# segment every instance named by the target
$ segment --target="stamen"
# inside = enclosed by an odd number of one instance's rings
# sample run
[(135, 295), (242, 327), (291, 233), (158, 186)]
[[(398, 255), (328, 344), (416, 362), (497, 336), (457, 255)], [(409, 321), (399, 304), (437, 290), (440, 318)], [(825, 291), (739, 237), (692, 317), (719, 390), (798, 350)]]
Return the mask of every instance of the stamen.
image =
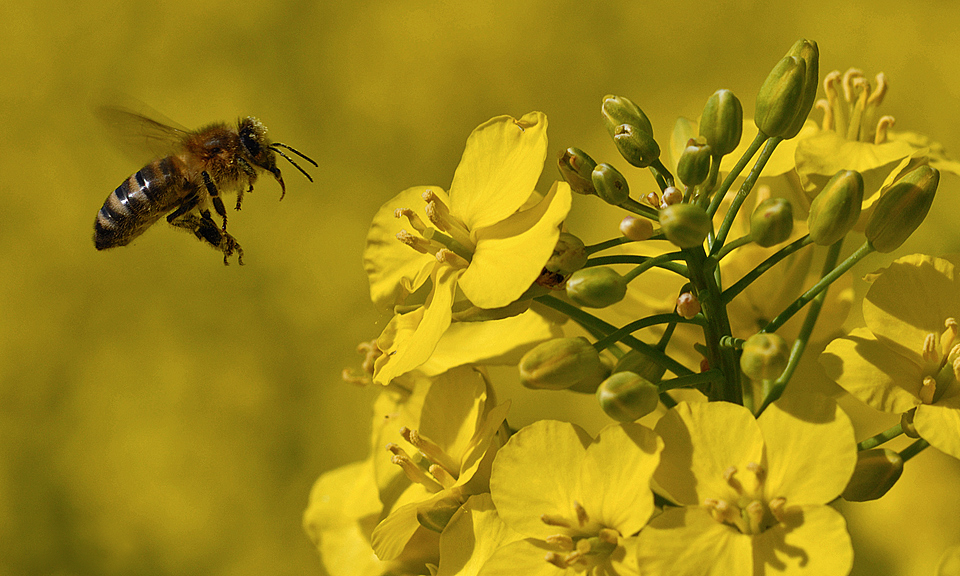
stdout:
[(722, 476), (725, 481), (739, 494), (743, 494), (743, 487), (739, 480), (734, 477), (737, 473), (737, 469), (735, 466), (731, 466), (722, 472)]
[(845, 100), (849, 103), (853, 103), (854, 97), (853, 90), (855, 79), (863, 78), (863, 74), (862, 70), (851, 68), (843, 74), (842, 81), (842, 86)]
[(582, 527), (586, 525), (589, 521), (589, 517), (586, 511), (582, 505), (579, 502), (575, 501), (573, 503), (579, 525)]
[(395, 455), (391, 459), (392, 463), (400, 466), (408, 478), (413, 482), (421, 485), (434, 493), (442, 491), (443, 487), (430, 477), (418, 466), (411, 459), (398, 445), (392, 443), (387, 445), (387, 449)]
[(887, 142), (887, 133), (889, 128), (895, 125), (895, 120), (893, 116), (885, 115), (880, 118), (877, 125), (874, 141), (875, 144), (882, 144)]
[(936, 381), (932, 376), (928, 376), (923, 379), (921, 387), (918, 393), (918, 396), (922, 403), (928, 405), (933, 403), (933, 400), (936, 394)]
[(422, 235), (426, 233), (427, 227), (420, 217), (410, 208), (404, 208), (395, 210), (395, 217), (397, 218), (406, 217), (413, 228)]
[(945, 362), (957, 340), (958, 332), (958, 325), (956, 320), (952, 317), (945, 320), (945, 325), (946, 329), (941, 336), (941, 350)]
[(747, 463), (747, 470), (753, 473), (756, 477), (759, 485), (763, 484), (766, 478), (766, 471), (761, 465), (754, 462)]
[(574, 542), (571, 536), (561, 534), (557, 534), (546, 537), (546, 543), (556, 546), (562, 550), (571, 551), (574, 549)]
[(864, 126), (863, 118), (868, 94), (870, 90), (870, 85), (864, 78), (858, 77), (853, 82), (853, 87), (857, 90), (857, 95), (846, 136), (847, 140), (856, 141), (860, 140), (861, 133)]
[(769, 509), (774, 517), (779, 523), (783, 523), (785, 520), (785, 515), (786, 499), (782, 497), (778, 497), (771, 500), (768, 504)]
[(815, 103), (815, 108), (822, 110), (824, 115), (821, 127), (823, 131), (833, 130), (834, 124), (833, 109), (827, 99), (818, 99)]
[(401, 436), (429, 460), (443, 468), (455, 480), (459, 473), (460, 465), (437, 444), (429, 438), (421, 434), (416, 430), (405, 426), (400, 429)]
[(452, 475), (444, 468), (437, 464), (433, 464), (428, 467), (428, 470), (441, 485), (446, 489), (452, 488), (456, 483), (456, 478)]
[(425, 254), (434, 252), (435, 248), (432, 243), (421, 236), (414, 235), (405, 230), (402, 230), (396, 234), (396, 238), (402, 243), (407, 245), (419, 252)]
[(960, 381), (960, 357), (957, 357), (954, 361), (952, 365), (954, 376), (957, 381)]
[(580, 554), (585, 555), (590, 553), (592, 549), (590, 539), (584, 538), (576, 542), (576, 549)]
[(543, 523), (547, 525), (552, 526), (567, 528), (573, 528), (572, 524), (565, 518), (560, 516), (547, 514), (543, 514), (540, 518)]
[(753, 500), (744, 508), (752, 533), (758, 533), (761, 531), (762, 527), (764, 512), (763, 504), (758, 500)]
[(557, 567), (566, 570), (567, 566), (568, 567), (561, 555), (554, 552), (548, 552), (544, 558), (547, 562)]
[(445, 248), (442, 248), (436, 252), (436, 258), (439, 262), (450, 265), (456, 268), (464, 269), (469, 266), (469, 262), (464, 258), (450, 250)]
[(826, 75), (824, 79), (824, 88), (833, 118), (832, 127), (839, 135), (846, 132), (848, 113), (847, 107), (840, 100), (840, 96), (838, 91), (838, 87), (841, 83), (842, 76), (839, 71), (833, 71)]
[(875, 106), (879, 106), (883, 100), (888, 88), (888, 82), (887, 78), (883, 72), (881, 72), (876, 75), (875, 79), (877, 83), (877, 87), (870, 95), (868, 99), (868, 104)]
[(604, 528), (599, 531), (598, 536), (599, 539), (604, 542), (613, 545), (617, 545), (619, 541), (619, 532), (613, 529), (608, 528)]
[(935, 362), (939, 360), (936, 343), (936, 335), (932, 333), (928, 333), (926, 336), (922, 345), (922, 358), (928, 362)]
[(703, 505), (709, 509), (711, 515), (715, 521), (722, 523), (735, 524), (736, 513), (730, 505), (725, 500), (712, 499), (708, 498), (703, 500)]

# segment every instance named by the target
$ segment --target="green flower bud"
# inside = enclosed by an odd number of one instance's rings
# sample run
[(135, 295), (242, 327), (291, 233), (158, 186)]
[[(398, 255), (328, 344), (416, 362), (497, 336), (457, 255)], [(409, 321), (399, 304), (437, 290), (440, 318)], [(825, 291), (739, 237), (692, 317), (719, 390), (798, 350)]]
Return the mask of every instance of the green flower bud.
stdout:
[(868, 222), (865, 233), (867, 239), (876, 250), (882, 253), (887, 253), (899, 248), (924, 220), (931, 206), (938, 186), (940, 174), (938, 170), (927, 165), (922, 165), (908, 173), (883, 192)]
[(741, 369), (751, 380), (772, 380), (778, 378), (783, 372), (786, 367), (789, 358), (790, 350), (785, 340), (777, 334), (769, 333), (757, 333), (747, 339), (742, 348), (742, 354), (740, 360)]
[(757, 99), (755, 121), (760, 131), (769, 136), (776, 136), (788, 139), (796, 136), (813, 106), (819, 81), (818, 68), (818, 48), (815, 42), (810, 42), (802, 39), (796, 42), (787, 55), (778, 62), (761, 87)]
[(584, 337), (560, 338), (541, 343), (525, 354), (521, 359), (519, 365), (521, 383), (528, 388), (555, 390), (567, 389), (585, 379), (595, 376), (601, 367), (601, 360), (598, 352)]
[(711, 221), (705, 210), (698, 205), (690, 204), (674, 204), (660, 210), (659, 217), (661, 228), (668, 239), (674, 244), (682, 248), (690, 248), (702, 245), (711, 228)]
[(584, 243), (575, 235), (565, 232), (561, 232), (559, 236), (557, 244), (551, 256), (548, 260), (544, 267), (547, 271), (559, 274), (565, 277), (582, 268), (585, 264), (587, 260), (587, 256)]
[(606, 267), (600, 266), (580, 269), (573, 273), (567, 281), (566, 289), (568, 297), (581, 306), (593, 308), (603, 308), (619, 302), (625, 297), (627, 286), (625, 279), (613, 269)]
[(734, 151), (739, 144), (742, 135), (743, 117), (742, 105), (736, 96), (729, 90), (721, 89), (716, 92), (709, 98), (701, 116), (699, 128), (699, 134), (704, 138), (714, 154), (720, 156), (726, 155)]
[(859, 451), (856, 467), (853, 474), (841, 497), (848, 501), (861, 502), (879, 499), (888, 492), (899, 479), (903, 471), (904, 462), (897, 452), (883, 448)]
[(570, 186), (573, 192), (586, 195), (596, 194), (591, 179), (592, 172), (596, 165), (595, 161), (583, 151), (571, 146), (562, 152), (558, 162), (559, 169), (563, 178)]
[(596, 166), (592, 173), (592, 182), (598, 196), (608, 203), (617, 206), (621, 204), (629, 198), (629, 187), (623, 175), (612, 166), (605, 163)]
[(653, 138), (651, 134), (633, 125), (623, 124), (615, 128), (614, 135), (614, 140), (619, 152), (632, 165), (641, 168), (646, 168), (659, 158), (660, 152), (659, 146)]
[(841, 170), (834, 175), (812, 202), (807, 220), (810, 238), (818, 245), (829, 246), (843, 238), (857, 222), (861, 211), (864, 184), (862, 175), (855, 171)]
[(653, 225), (651, 221), (645, 218), (637, 217), (627, 215), (621, 222), (619, 228), (620, 232), (627, 238), (634, 241), (641, 241), (646, 240), (653, 236)]
[(654, 411), (657, 407), (659, 400), (659, 394), (657, 386), (637, 374), (630, 372), (617, 372), (602, 382), (597, 390), (596, 395), (601, 407), (608, 416), (620, 422), (632, 422)]
[(420, 525), (430, 530), (438, 533), (442, 532), (449, 522), (452, 517), (459, 509), (466, 499), (458, 490), (444, 497), (437, 501), (430, 501), (417, 507), (416, 514), (417, 519)]
[(790, 236), (793, 228), (793, 221), (792, 206), (786, 198), (768, 198), (759, 204), (751, 216), (751, 237), (753, 242), (763, 247), (771, 247), (784, 241)]
[(653, 383), (659, 383), (666, 371), (665, 367), (655, 362), (645, 355), (635, 350), (631, 349), (619, 359), (613, 370), (614, 373), (621, 372), (632, 372), (640, 376)]
[(678, 162), (677, 171), (678, 176), (682, 182), (688, 186), (695, 186), (705, 181), (709, 173), (712, 150), (709, 145), (703, 144), (691, 139), (682, 153)]
[(577, 383), (567, 389), (568, 391), (586, 394), (595, 394), (599, 386), (606, 378), (610, 376), (612, 369), (610, 364), (604, 356), (601, 356), (601, 361), (597, 370), (591, 375), (585, 377)]
[(608, 131), (613, 137), (618, 126), (625, 124), (635, 126), (652, 137), (653, 131), (652, 124), (640, 108), (635, 103), (624, 97), (608, 95), (603, 98), (602, 111)]

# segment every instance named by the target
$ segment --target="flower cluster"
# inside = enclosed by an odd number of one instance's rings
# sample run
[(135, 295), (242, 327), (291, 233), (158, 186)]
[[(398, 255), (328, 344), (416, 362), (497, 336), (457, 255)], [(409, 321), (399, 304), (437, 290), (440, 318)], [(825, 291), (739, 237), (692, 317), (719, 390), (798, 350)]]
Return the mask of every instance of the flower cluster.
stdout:
[[(331, 575), (555, 575), (849, 574), (854, 554), (845, 519), (831, 503), (879, 499), (897, 482), (905, 462), (929, 446), (960, 459), (960, 257), (906, 256), (870, 276), (862, 311), (866, 326), (841, 333), (853, 296), (850, 268), (876, 252), (895, 252), (925, 219), (944, 172), (960, 172), (936, 144), (919, 135), (892, 132), (893, 118), (878, 112), (888, 85), (882, 73), (873, 85), (857, 70), (826, 74), (821, 101), (818, 44), (800, 39), (775, 66), (757, 93), (754, 121), (744, 123), (741, 101), (727, 89), (711, 95), (698, 121), (680, 120), (664, 156), (645, 112), (629, 98), (607, 95), (600, 106), (605, 125), (624, 162), (653, 176), (642, 192), (633, 194), (622, 170), (572, 146), (559, 154), (559, 179), (541, 193), (536, 190), (547, 154), (547, 119), (541, 112), (492, 118), (472, 132), (450, 187), (424, 186), (407, 189), (383, 205), (370, 228), (364, 260), (373, 302), (394, 312), (377, 340), (363, 345), (364, 371), (345, 378), (383, 388), (376, 402), (369, 459), (321, 475), (303, 520)], [(612, 421), (593, 435), (575, 422), (545, 418), (515, 429), (509, 421), (510, 399), (498, 399), (487, 365), (517, 365), (521, 384), (534, 390), (567, 391), (571, 400), (595, 401)], [(834, 399), (821, 394), (798, 369), (803, 361), (876, 410), (902, 415), (900, 424), (858, 443), (852, 422)], [(574, 197), (594, 196), (625, 211), (611, 239), (588, 245), (564, 225)], [(903, 434), (916, 440), (900, 452), (878, 446)], [(807, 119), (814, 107), (824, 112), (821, 126)]]

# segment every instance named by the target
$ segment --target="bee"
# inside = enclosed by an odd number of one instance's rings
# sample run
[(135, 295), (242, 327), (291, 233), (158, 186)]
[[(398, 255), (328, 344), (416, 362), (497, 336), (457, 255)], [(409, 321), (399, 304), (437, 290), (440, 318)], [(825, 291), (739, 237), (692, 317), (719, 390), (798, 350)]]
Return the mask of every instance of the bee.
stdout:
[[(225, 266), (230, 256), (236, 253), (239, 265), (243, 265), (243, 250), (235, 238), (227, 232), (227, 215), (222, 198), (222, 192), (236, 192), (236, 210), (240, 210), (244, 194), (251, 192), (260, 172), (269, 172), (280, 183), (282, 200), (285, 194), (285, 185), (276, 162), (276, 154), (286, 159), (312, 182), (312, 177), (282, 150), (288, 150), (317, 167), (316, 162), (290, 146), (268, 140), (265, 126), (255, 117), (240, 118), (235, 126), (217, 122), (194, 132), (123, 109), (104, 108), (99, 112), (108, 123), (135, 125), (139, 134), (172, 150), (171, 154), (153, 160), (121, 183), (107, 198), (95, 219), (93, 240), (97, 250), (127, 245), (165, 215), (170, 225), (190, 231), (200, 240), (221, 251)], [(210, 206), (223, 221), (221, 226), (214, 221), (210, 211)]]

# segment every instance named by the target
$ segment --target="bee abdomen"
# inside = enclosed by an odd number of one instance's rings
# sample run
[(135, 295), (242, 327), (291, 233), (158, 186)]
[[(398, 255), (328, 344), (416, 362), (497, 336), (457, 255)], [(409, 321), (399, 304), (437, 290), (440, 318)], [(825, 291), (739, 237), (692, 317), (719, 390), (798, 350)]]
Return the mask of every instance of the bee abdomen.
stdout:
[(174, 157), (166, 157), (150, 163), (128, 178), (109, 195), (96, 217), (94, 238), (95, 246), (99, 250), (128, 244), (165, 213), (175, 207), (181, 200), (185, 182), (179, 177)]

